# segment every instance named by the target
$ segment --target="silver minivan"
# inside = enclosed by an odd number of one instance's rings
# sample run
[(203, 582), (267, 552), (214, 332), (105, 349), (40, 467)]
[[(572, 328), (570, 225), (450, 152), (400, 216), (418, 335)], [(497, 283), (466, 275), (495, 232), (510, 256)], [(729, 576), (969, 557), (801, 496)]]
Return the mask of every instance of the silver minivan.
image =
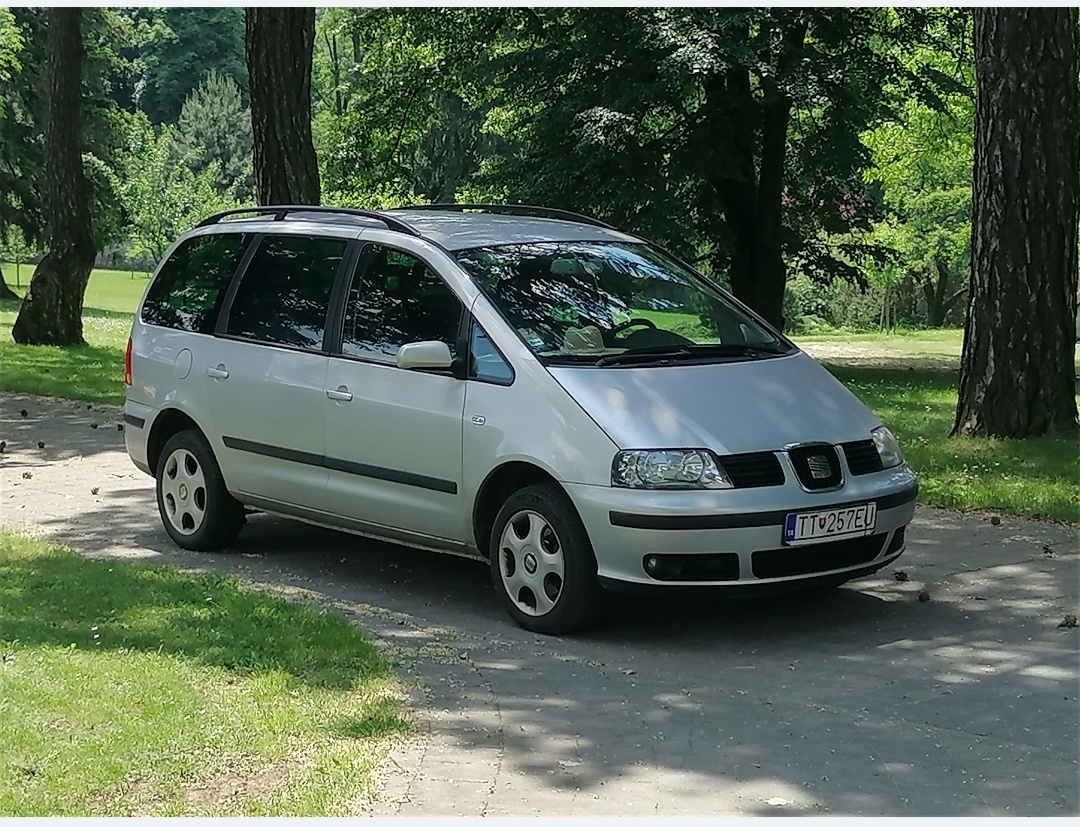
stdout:
[(837, 584), (878, 570), (901, 555), (918, 488), (894, 437), (862, 403), (823, 368), (739, 302), (661, 248), (589, 218), (545, 208), (487, 205), (439, 205), (380, 211), (284, 206), (232, 211), (209, 218), (174, 244), (153, 276), (133, 322), (125, 365), (127, 449), (135, 465), (156, 478), (159, 510), (167, 533), (184, 549), (215, 550), (231, 544), (251, 511), (273, 512), (375, 538), (487, 560), (498, 597), (515, 621), (533, 631), (558, 634), (582, 628), (596, 618), (604, 592), (706, 588), (735, 593)]

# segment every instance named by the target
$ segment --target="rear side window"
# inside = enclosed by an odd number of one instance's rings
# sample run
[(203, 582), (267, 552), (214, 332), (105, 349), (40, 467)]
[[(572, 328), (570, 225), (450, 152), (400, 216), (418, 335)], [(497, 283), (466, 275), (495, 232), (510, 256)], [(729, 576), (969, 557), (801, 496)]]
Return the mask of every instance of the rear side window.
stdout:
[(182, 243), (162, 266), (150, 287), (142, 311), (142, 321), (148, 324), (199, 333), (213, 332), (221, 305), (230, 282), (251, 239), (251, 234), (215, 234), (195, 237)]
[(293, 236), (269, 236), (264, 238), (245, 271), (232, 303), (226, 333), (230, 335), (270, 343), (315, 350), (322, 348), (328, 309), (335, 280), (345, 254), (347, 242), (341, 239)]

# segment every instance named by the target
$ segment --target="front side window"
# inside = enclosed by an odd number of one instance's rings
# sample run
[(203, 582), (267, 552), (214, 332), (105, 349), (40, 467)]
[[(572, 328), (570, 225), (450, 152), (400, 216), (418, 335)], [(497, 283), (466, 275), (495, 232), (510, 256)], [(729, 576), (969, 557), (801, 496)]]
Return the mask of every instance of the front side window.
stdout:
[(514, 377), (514, 373), (511, 367), (491, 340), (486, 332), (479, 324), (473, 321), (470, 336), (470, 351), (469, 378), (501, 384), (512, 384)]
[(142, 322), (149, 324), (197, 333), (213, 333), (221, 304), (231, 280), (251, 240), (251, 234), (212, 234), (193, 237), (181, 243), (161, 267), (149, 289), (142, 310)]
[(230, 310), (226, 333), (231, 336), (313, 350), (321, 350), (332, 290), (346, 250), (347, 242), (341, 239), (295, 236), (269, 236), (264, 238), (244, 273)]
[(391, 363), (395, 361), (399, 348), (404, 344), (423, 341), (441, 341), (446, 343), (454, 355), (462, 310), (461, 303), (442, 279), (421, 260), (410, 254), (376, 244), (367, 249), (347, 294), (343, 328), (342, 353), (349, 355)]
[(789, 352), (792, 347), (720, 294), (706, 286), (688, 269), (660, 251), (643, 244), (616, 242), (545, 242), (467, 250), (458, 254), (458, 260), (534, 352), (550, 363), (589, 364), (599, 366), (665, 364), (674, 362), (759, 359)]

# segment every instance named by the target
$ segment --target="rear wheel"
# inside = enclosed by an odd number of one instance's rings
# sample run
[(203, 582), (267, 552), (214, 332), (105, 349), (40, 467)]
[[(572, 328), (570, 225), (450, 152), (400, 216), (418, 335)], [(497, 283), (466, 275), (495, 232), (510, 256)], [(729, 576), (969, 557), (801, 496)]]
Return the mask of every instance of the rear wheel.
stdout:
[(527, 486), (511, 495), (499, 511), (492, 530), (490, 556), (492, 579), (499, 598), (513, 619), (524, 628), (544, 634), (561, 634), (580, 630), (594, 623), (599, 613), (601, 591), (597, 578), (596, 560), (586, 531), (572, 503), (563, 490), (553, 483)]
[(166, 531), (177, 545), (189, 550), (212, 551), (226, 546), (236, 538), (244, 522), (244, 507), (229, 494), (210, 445), (200, 431), (186, 430), (173, 435), (163, 447), (156, 474), (159, 512)]

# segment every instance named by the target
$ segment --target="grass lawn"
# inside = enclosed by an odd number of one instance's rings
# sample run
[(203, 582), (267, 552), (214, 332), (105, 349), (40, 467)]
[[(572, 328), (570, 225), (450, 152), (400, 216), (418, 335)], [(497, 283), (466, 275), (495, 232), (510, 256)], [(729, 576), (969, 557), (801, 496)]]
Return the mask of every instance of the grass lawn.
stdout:
[[(11, 328), (17, 316), (19, 305), (16, 301), (0, 301), (0, 389), (119, 405), (123, 403), (123, 359), (134, 310), (147, 284), (145, 274), (106, 270), (93, 270), (84, 300), (84, 335), (87, 347), (66, 349), (47, 346), (19, 346), (11, 339)], [(15, 288), (14, 264), (3, 264), (4, 279), (19, 293), (24, 293), (32, 267), (23, 265), (22, 289)]]
[(975, 509), (1076, 523), (1080, 522), (1080, 447), (1075, 439), (1057, 437), (1017, 440), (950, 438), (948, 434), (954, 421), (956, 401), (956, 376), (952, 372), (829, 365), (826, 366), (892, 429), (900, 441), (908, 462), (920, 478), (920, 502), (952, 508)]
[[(1080, 450), (1074, 440), (1055, 438), (1003, 441), (948, 438), (956, 405), (956, 376), (964, 331), (946, 330), (854, 334), (841, 332), (795, 338), (797, 343), (830, 368), (899, 436), (910, 464), (921, 477), (921, 502), (948, 507), (979, 509), (1080, 523)], [(9, 335), (18, 305), (0, 302), (0, 389), (118, 404), (123, 402), (122, 364), (132, 312), (147, 282), (141, 273), (94, 270), (86, 293), (84, 327), (88, 348), (67, 349), (15, 346)], [(695, 316), (641, 312), (683, 326), (690, 336), (698, 322)], [(4, 265), (8, 282), (15, 283), (12, 265)]]
[(393, 740), (408, 731), (399, 684), (375, 649), (343, 619), (243, 587), (227, 577), (183, 574), (173, 569), (132, 562), (91, 560), (36, 540), (0, 533), (0, 740), (0, 817), (82, 815), (347, 815), (372, 793), (376, 769)]

